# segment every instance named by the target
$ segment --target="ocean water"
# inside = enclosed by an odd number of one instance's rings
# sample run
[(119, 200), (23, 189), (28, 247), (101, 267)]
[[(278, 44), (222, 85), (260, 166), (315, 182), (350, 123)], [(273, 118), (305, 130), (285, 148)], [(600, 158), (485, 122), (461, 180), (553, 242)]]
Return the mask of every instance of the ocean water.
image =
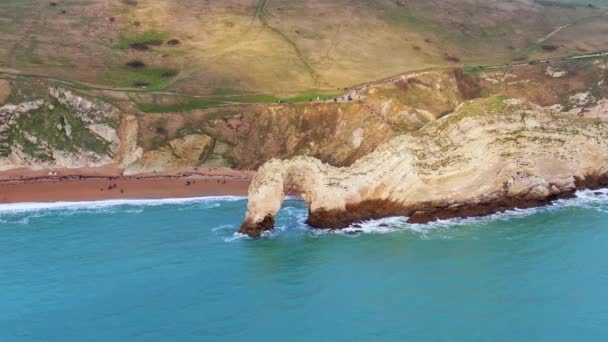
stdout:
[(383, 340), (547, 341), (602, 340), (608, 339), (608, 191), (579, 193), (576, 199), (560, 201), (551, 207), (511, 212), (484, 218), (445, 221), (424, 225), (406, 224), (403, 218), (390, 218), (337, 232), (311, 231), (305, 226), (306, 208), (302, 202), (288, 199), (277, 218), (277, 230), (256, 241), (235, 234), (247, 206), (244, 198), (214, 198), (182, 200), (0, 205), (0, 341), (348, 341)]

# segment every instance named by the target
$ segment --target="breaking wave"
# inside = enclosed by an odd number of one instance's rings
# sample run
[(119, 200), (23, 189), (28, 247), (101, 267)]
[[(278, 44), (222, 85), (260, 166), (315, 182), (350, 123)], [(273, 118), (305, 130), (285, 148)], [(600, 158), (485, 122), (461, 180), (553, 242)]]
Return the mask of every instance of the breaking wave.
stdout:
[[(461, 226), (482, 226), (499, 221), (508, 221), (520, 219), (542, 213), (553, 212), (569, 208), (577, 208), (590, 209), (602, 212), (608, 213), (608, 189), (601, 189), (597, 190), (579, 190), (574, 198), (558, 200), (547, 206), (525, 209), (516, 209), (480, 217), (462, 218), (457, 218), (445, 220), (439, 220), (424, 224), (417, 224), (407, 223), (407, 217), (390, 217), (377, 220), (372, 220), (355, 223), (346, 228), (337, 230), (311, 229), (305, 222), (308, 214), (307, 210), (302, 204), (294, 206), (294, 202), (288, 203), (284, 206), (276, 217), (277, 223), (274, 231), (263, 233), (262, 238), (275, 238), (288, 232), (295, 232), (304, 230), (313, 237), (328, 235), (357, 236), (364, 234), (385, 234), (399, 232), (414, 232), (424, 236), (429, 233)], [(229, 238), (230, 241), (248, 238), (241, 234), (236, 233)]]
[[(481, 217), (461, 218), (436, 221), (424, 224), (415, 224), (407, 223), (407, 217), (392, 217), (355, 223), (342, 230), (311, 229), (306, 223), (308, 211), (303, 201), (294, 197), (287, 198), (283, 207), (276, 217), (276, 225), (274, 231), (263, 232), (263, 238), (272, 239), (291, 234), (313, 237), (332, 235), (352, 237), (368, 234), (385, 234), (399, 232), (413, 232), (423, 237), (428, 234), (460, 226), (483, 226), (493, 222), (516, 220), (541, 213), (547, 213), (572, 208), (590, 209), (608, 214), (608, 188), (598, 190), (582, 190), (577, 192), (575, 198), (558, 200), (547, 206), (527, 209), (517, 209)], [(204, 209), (214, 210), (222, 207), (227, 202), (239, 202), (238, 207), (230, 210), (246, 210), (246, 197), (236, 196), (217, 196), (211, 197), (157, 199), (133, 199), (80, 202), (32, 203), (0, 204), (0, 224), (28, 225), (31, 219), (48, 215), (72, 215), (80, 213), (111, 213), (118, 212), (139, 214), (144, 212), (146, 207), (172, 205), (177, 210)], [(227, 242), (250, 239), (246, 236), (238, 233), (238, 223), (220, 225), (211, 229), (213, 233)]]
[[(57, 210), (72, 210), (76, 211), (117, 207), (128, 207), (132, 208), (152, 206), (171, 205), (200, 204), (209, 204), (213, 207), (219, 204), (218, 202), (237, 201), (246, 199), (246, 197), (234, 196), (216, 196), (214, 197), (169, 198), (165, 199), (130, 199), (112, 200), (94, 201), (72, 202), (34, 203), (22, 203), (0, 204), (0, 216), (7, 214), (15, 214), (44, 211)], [(130, 209), (137, 212), (139, 209)]]
[[(229, 203), (234, 203), (240, 207), (240, 202), (246, 203), (246, 197), (236, 196), (211, 196), (209, 197), (177, 198), (159, 199), (128, 199), (70, 202), (38, 203), (26, 203), (0, 204), (0, 227), (24, 227), (40, 223), (39, 219), (50, 217), (68, 217), (77, 215), (122, 214), (137, 215), (146, 213), (147, 208), (169, 206), (171, 210), (175, 210), (177, 215), (182, 211), (201, 211), (202, 215), (206, 211), (214, 211)], [(238, 228), (229, 225), (213, 230), (222, 235), (232, 234)]]

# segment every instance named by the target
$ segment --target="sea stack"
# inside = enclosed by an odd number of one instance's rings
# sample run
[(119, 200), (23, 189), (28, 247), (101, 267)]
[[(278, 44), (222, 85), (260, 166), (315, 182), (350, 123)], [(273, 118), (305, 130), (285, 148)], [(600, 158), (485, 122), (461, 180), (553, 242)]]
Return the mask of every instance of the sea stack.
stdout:
[(583, 116), (573, 112), (563, 112), (553, 107), (542, 107), (522, 99), (493, 96), (463, 102), (454, 112), (415, 131), (395, 137), (380, 145), (371, 153), (358, 160), (348, 167), (334, 167), (312, 157), (299, 156), (288, 160), (270, 160), (259, 169), (250, 187), (248, 210), (239, 232), (255, 238), (260, 237), (263, 231), (272, 229), (274, 219), (287, 193), (301, 194), (309, 209), (308, 225), (315, 228), (340, 229), (358, 221), (393, 216), (407, 216), (410, 222), (421, 223), (439, 219), (485, 215), (515, 208), (524, 208), (546, 204), (556, 199), (572, 196), (577, 189), (608, 185), (608, 100), (601, 100)]

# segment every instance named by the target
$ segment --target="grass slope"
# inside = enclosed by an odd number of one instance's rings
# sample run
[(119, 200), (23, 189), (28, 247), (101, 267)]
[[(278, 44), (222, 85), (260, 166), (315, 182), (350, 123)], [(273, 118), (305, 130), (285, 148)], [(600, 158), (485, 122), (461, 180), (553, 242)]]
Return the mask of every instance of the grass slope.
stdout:
[[(226, 0), (214, 3), (198, 0), (125, 2), (120, 0), (62, 0), (54, 3), (34, 0), (3, 0), (0, 4), (0, 67), (16, 69), (31, 74), (42, 74), (80, 82), (122, 87), (146, 84), (148, 90), (170, 90), (194, 94), (215, 94), (218, 89), (270, 93), (278, 99), (292, 93), (310, 90), (331, 91), (409, 71), (460, 65), (470, 67), (508, 63), (514, 58), (524, 60), (608, 49), (608, 0), (493, 0), (483, 1), (443, 0), (414, 1), (410, 0)], [(141, 70), (130, 70), (124, 65), (131, 60), (141, 60), (148, 66)], [(151, 41), (163, 42), (142, 50), (129, 47)], [(176, 72), (174, 77), (160, 77), (169, 70)], [(541, 40), (560, 26), (565, 27), (546, 39)], [(177, 44), (167, 44), (172, 38)]]

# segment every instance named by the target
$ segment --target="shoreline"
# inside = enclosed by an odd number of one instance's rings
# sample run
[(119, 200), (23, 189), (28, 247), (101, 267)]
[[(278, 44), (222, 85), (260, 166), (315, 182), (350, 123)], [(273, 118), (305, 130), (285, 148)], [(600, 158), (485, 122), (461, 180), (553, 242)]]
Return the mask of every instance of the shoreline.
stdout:
[(48, 170), (33, 171), (27, 170), (0, 173), (0, 204), (27, 203), (75, 202), (107, 200), (150, 199), (188, 198), (222, 196), (247, 196), (249, 186), (253, 173), (247, 172), (220, 170), (211, 170), (177, 173), (153, 174), (144, 174), (124, 176), (114, 170), (88, 169), (90, 170), (59, 170), (50, 175)]

